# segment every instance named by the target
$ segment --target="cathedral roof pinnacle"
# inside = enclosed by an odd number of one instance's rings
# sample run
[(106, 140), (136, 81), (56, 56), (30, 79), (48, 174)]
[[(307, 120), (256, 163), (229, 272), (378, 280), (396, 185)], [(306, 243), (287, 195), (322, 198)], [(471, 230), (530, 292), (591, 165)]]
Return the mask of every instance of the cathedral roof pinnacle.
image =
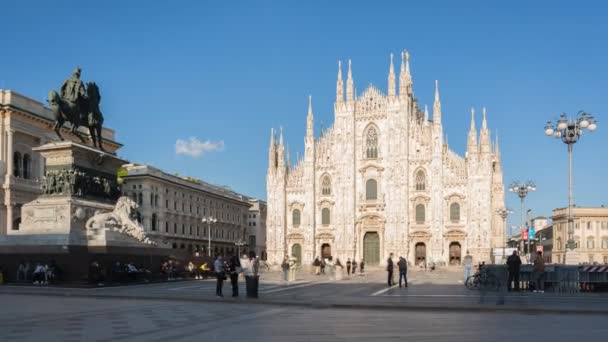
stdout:
[(429, 106), (425, 105), (424, 112), (424, 123), (427, 124), (429, 120), (429, 114), (428, 107)]
[(486, 110), (485, 105), (482, 110), (482, 128), (483, 130), (487, 130), (486, 112)]
[(280, 127), (279, 143), (280, 146), (283, 146), (283, 129), (284, 128)]
[(435, 102), (439, 102), (440, 100), (439, 95), (438, 84), (438, 80), (435, 80), (435, 99), (434, 97)]

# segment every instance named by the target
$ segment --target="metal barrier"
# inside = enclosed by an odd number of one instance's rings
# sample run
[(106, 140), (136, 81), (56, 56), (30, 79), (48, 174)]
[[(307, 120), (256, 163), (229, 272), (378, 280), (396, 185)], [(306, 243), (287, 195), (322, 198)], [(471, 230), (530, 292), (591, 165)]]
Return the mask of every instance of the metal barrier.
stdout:
[[(608, 265), (584, 265), (582, 266), (549, 264), (545, 266), (544, 280), (545, 286), (545, 291), (560, 293), (577, 293), (581, 291), (599, 291), (608, 289)], [(533, 265), (526, 264), (520, 266), (519, 285), (520, 290), (526, 291), (530, 290), (530, 285), (534, 280)], [(501, 282), (501, 290), (506, 290), (508, 278), (508, 270), (506, 265), (485, 265), (488, 271), (496, 276)]]

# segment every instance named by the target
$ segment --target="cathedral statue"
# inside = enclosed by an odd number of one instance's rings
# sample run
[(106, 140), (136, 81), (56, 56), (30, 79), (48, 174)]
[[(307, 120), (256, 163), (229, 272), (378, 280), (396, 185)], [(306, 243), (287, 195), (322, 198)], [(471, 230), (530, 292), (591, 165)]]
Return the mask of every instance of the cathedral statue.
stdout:
[(63, 140), (60, 130), (65, 122), (69, 122), (72, 125), (70, 131), (84, 143), (86, 142), (84, 138), (78, 130), (81, 125), (89, 128), (90, 137), (93, 145), (103, 151), (102, 138), (101, 132), (104, 119), (99, 107), (101, 96), (98, 87), (95, 82), (91, 82), (87, 83), (86, 88), (80, 77), (81, 73), (81, 69), (77, 67), (70, 78), (66, 79), (61, 87), (59, 95), (55, 90), (51, 90), (47, 100), (52, 111), (55, 117), (55, 122), (54, 129), (59, 138)]

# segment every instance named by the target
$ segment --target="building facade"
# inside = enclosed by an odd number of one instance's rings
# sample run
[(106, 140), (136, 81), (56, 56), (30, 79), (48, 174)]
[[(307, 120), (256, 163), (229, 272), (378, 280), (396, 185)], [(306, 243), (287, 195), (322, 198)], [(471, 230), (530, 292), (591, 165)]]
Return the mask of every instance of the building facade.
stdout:
[[(55, 119), (50, 109), (46, 107), (40, 102), (17, 93), (13, 91), (0, 89), (0, 180), (2, 184), (0, 195), (2, 202), (0, 206), (0, 235), (6, 235), (8, 230), (18, 230), (21, 220), (21, 206), (33, 200), (41, 194), (40, 182), (45, 172), (44, 162), (38, 152), (33, 152), (32, 148), (48, 143), (59, 140), (53, 129)], [(121, 145), (114, 141), (114, 130), (104, 128), (102, 132), (104, 148), (110, 152), (115, 152)], [(61, 132), (64, 138), (77, 142), (82, 142), (67, 129), (63, 128)], [(87, 137), (89, 133), (81, 126), (78, 132)]]
[[(139, 204), (138, 217), (146, 232), (153, 238), (167, 242), (175, 249), (185, 249), (193, 253), (208, 254), (210, 241), (212, 256), (219, 255), (237, 254), (237, 242), (248, 241), (248, 215), (251, 205), (245, 197), (230, 190), (191, 178), (184, 178), (166, 173), (156, 168), (146, 165), (127, 164), (123, 166), (125, 175), (121, 177), (123, 182), (122, 187), (123, 195), (130, 197)], [(204, 217), (216, 218), (217, 222), (209, 224), (201, 222)], [(241, 250), (249, 248), (246, 244)]]
[[(580, 262), (592, 264), (597, 263), (608, 264), (608, 208), (602, 207), (573, 207), (574, 227), (574, 239), (579, 256)], [(568, 208), (559, 208), (552, 211), (553, 231), (553, 240), (552, 261), (556, 263), (564, 263), (564, 258), (566, 246), (568, 239)]]
[(266, 225), (267, 205), (265, 201), (254, 199), (250, 199), (249, 201), (252, 206), (249, 210), (248, 219), (248, 244), (249, 248), (255, 251), (256, 255), (260, 256), (264, 260), (266, 260)]
[(421, 109), (414, 94), (408, 54), (402, 55), (398, 89), (392, 58), (389, 66), (387, 95), (371, 85), (356, 98), (350, 60), (345, 87), (339, 62), (333, 126), (315, 136), (312, 103), (310, 99), (306, 123), (304, 156), (292, 165), (285, 151), (282, 129), (277, 140), (275, 130), (271, 131), (267, 177), (267, 195), (268, 207), (266, 244), (269, 262), (278, 263), (286, 255), (294, 255), (305, 264), (311, 263), (316, 256), (363, 259), (368, 265), (379, 264), (391, 253), (403, 256), (413, 263), (435, 262), (449, 264), (458, 264), (467, 251), (478, 261), (489, 261), (492, 247), (503, 247), (506, 233), (496, 209), (504, 207), (504, 186), (498, 143), (492, 144), (484, 110), (479, 135), (476, 128), (474, 111), (472, 109), (466, 154), (464, 158), (451, 150), (443, 134), (442, 111), (438, 87), (436, 82), (432, 120), (427, 108)]

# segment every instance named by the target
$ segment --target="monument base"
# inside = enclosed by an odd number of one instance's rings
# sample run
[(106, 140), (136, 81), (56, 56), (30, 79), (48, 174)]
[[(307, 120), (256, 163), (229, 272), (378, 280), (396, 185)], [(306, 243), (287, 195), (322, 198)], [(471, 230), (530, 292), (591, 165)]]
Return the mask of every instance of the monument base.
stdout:
[(581, 261), (580, 258), (580, 253), (575, 249), (567, 249), (564, 256), (565, 259), (564, 264), (569, 265), (579, 265)]

